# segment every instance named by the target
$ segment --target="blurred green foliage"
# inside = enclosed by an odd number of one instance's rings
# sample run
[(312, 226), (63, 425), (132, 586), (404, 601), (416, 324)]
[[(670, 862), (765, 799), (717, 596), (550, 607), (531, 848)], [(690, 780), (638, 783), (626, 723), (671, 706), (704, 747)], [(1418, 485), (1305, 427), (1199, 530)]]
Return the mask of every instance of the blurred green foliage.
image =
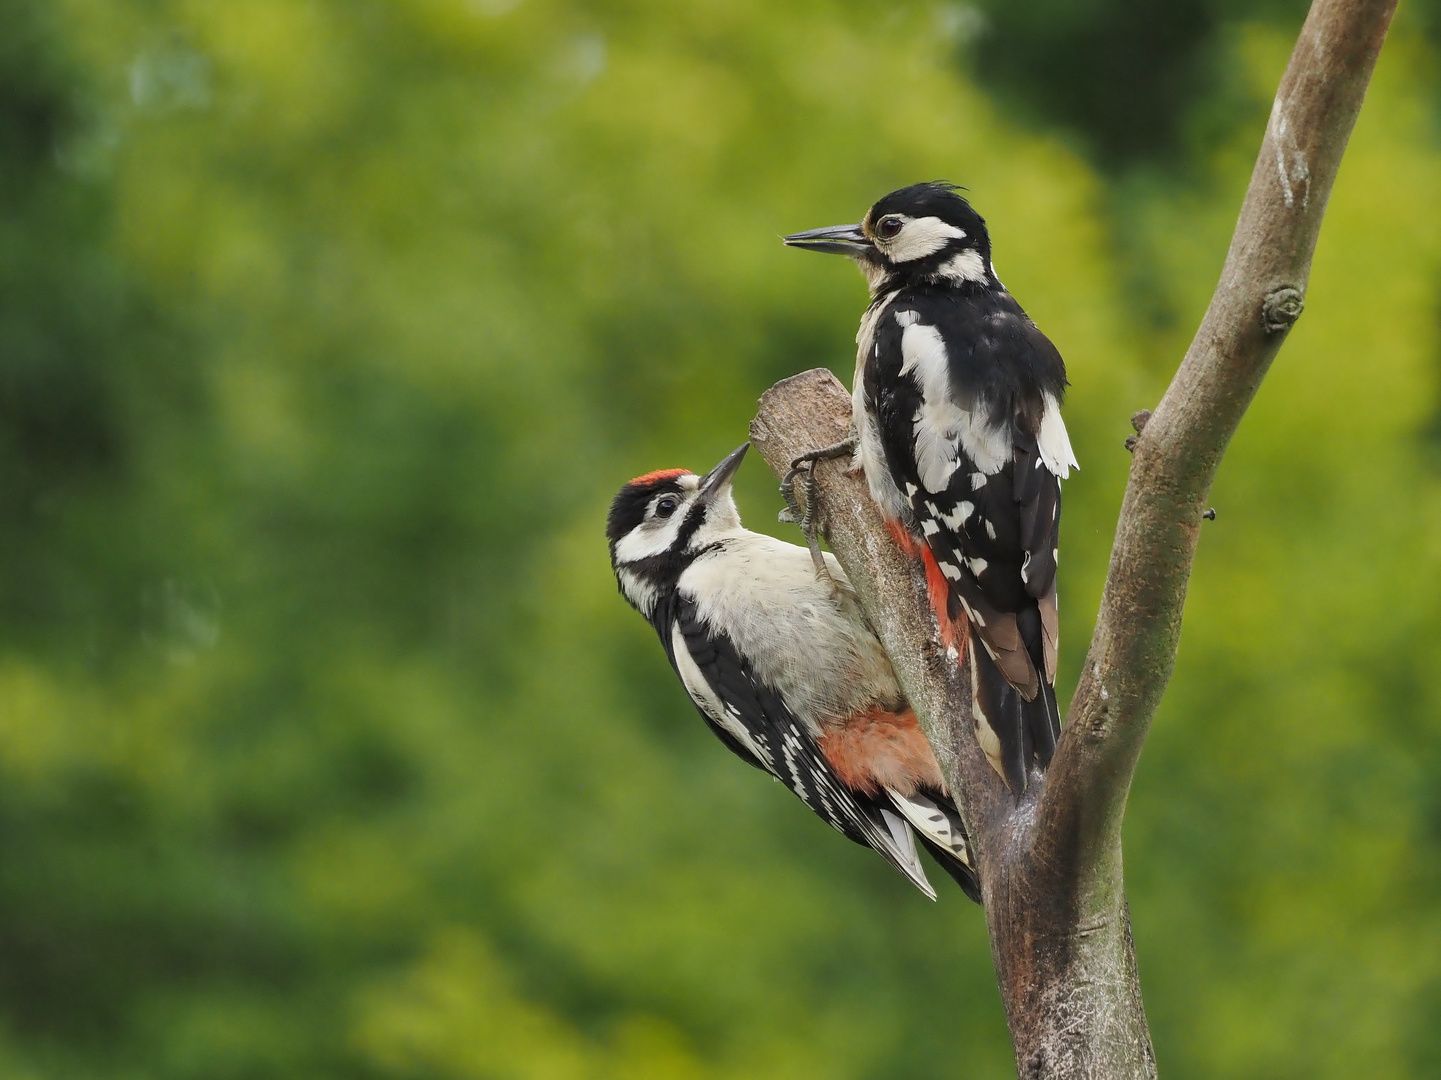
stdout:
[[(1068, 422), (1085, 470), (1067, 487), (1064, 657), (1072, 684), (1097, 603), (1125, 469), (1126, 416), (1157, 399), (1209, 296), (1299, 11), (1216, 3), (995, 6), (528, 0), (0, 0), (0, 872), (0, 1074), (9, 1077), (759, 1078), (1013, 1075), (980, 912), (952, 891), (934, 905), (724, 752), (692, 714), (648, 628), (614, 595), (600, 530), (608, 497), (627, 476), (667, 464), (707, 467), (742, 439), (756, 396), (777, 377), (825, 363), (848, 379), (862, 283), (841, 265), (781, 249), (778, 233), (852, 218), (881, 191), (932, 176), (962, 181), (993, 226), (1002, 275), (1068, 357)], [(1332, 200), (1305, 314), (1230, 451), (1201, 546), (1178, 669), (1136, 782), (1126, 833), (1132, 912), (1161, 1068), (1172, 1077), (1426, 1077), (1441, 1068), (1441, 475), (1437, 63), (1422, 19), (1403, 10)], [(750, 525), (774, 529), (774, 482), (753, 465), (739, 495)], [(1135, 131), (1150, 122), (1206, 138), (1148, 142)]]

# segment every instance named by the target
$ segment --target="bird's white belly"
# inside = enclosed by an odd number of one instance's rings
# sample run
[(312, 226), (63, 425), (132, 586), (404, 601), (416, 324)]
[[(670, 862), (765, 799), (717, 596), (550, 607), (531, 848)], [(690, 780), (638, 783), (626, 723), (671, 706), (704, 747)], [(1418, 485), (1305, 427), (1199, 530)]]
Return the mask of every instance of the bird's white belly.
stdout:
[[(807, 550), (760, 534), (746, 533), (726, 540), (723, 547), (696, 560), (680, 577), (679, 590), (695, 600), (700, 617), (713, 629), (724, 633), (752, 666), (760, 682), (778, 691), (788, 707), (813, 733), (873, 702), (898, 703), (902, 697), (882, 648), (861, 620), (853, 599), (828, 582), (818, 581)], [(837, 562), (826, 556), (834, 576), (845, 580)]]

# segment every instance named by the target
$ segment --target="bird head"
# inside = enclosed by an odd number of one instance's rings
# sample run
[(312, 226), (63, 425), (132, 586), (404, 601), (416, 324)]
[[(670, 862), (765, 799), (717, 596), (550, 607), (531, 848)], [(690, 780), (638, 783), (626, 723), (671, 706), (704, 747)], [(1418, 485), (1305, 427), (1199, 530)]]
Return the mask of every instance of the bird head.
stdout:
[(735, 450), (702, 477), (685, 469), (670, 469), (649, 473), (629, 481), (614, 498), (606, 525), (613, 569), (624, 596), (649, 618), (660, 590), (673, 584), (695, 555), (723, 536), (742, 527), (732, 493), (732, 482), (748, 449), (748, 442)]
[(967, 283), (994, 284), (989, 236), (983, 219), (951, 184), (939, 181), (914, 185), (891, 192), (876, 202), (859, 224), (814, 229), (783, 237), (788, 246), (850, 256), (867, 277), (873, 295), (914, 284), (963, 285)]

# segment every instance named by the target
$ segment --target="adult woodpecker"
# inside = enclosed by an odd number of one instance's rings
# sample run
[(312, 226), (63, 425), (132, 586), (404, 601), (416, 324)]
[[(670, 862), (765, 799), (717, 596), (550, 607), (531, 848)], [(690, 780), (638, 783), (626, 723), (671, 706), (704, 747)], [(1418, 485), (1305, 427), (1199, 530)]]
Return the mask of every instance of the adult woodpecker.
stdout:
[(739, 758), (779, 779), (823, 820), (854, 841), (874, 849), (932, 900), (936, 895), (917, 856), (915, 836), (974, 901), (980, 902), (978, 881), (962, 821), (930, 747), (903, 696), (883, 648), (866, 621), (838, 563), (827, 555), (828, 580), (818, 577), (807, 550), (743, 528), (731, 492), (731, 483), (748, 447), (746, 443), (703, 477), (678, 468), (649, 473), (628, 482), (614, 499), (606, 526), (612, 565), (622, 594), (653, 626), (688, 695), (711, 730)]
[(898, 543), (923, 559), (944, 645), (971, 658), (973, 705), (980, 741), (992, 765), (1016, 794), (1026, 789), (1031, 764), (1046, 767), (1061, 731), (1054, 689), (1058, 642), (1056, 577), (1061, 482), (1077, 465), (1060, 412), (1067, 380), (1062, 356), (995, 276), (987, 225), (951, 184), (936, 181), (896, 190), (873, 204), (860, 224), (815, 229), (785, 237), (786, 245), (850, 256), (867, 278), (872, 300), (861, 321), (853, 392), (855, 440), (806, 458), (851, 451)]

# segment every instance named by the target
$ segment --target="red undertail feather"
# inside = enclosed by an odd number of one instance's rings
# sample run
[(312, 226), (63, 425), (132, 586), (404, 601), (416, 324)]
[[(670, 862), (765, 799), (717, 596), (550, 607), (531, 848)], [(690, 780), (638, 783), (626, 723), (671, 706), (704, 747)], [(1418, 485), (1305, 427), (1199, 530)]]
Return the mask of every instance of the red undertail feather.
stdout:
[(968, 640), (969, 624), (965, 617), (952, 618), (949, 611), (951, 601), (950, 586), (930, 549), (926, 547), (922, 554), (925, 567), (930, 602), (938, 622), (940, 641), (943, 648), (953, 651), (958, 663)]
[(904, 553), (913, 558), (920, 558), (925, 547), (913, 537), (903, 523), (895, 519), (886, 519), (886, 526), (896, 544)]
[(928, 546), (917, 540), (899, 520), (887, 519), (886, 525), (897, 546), (910, 557), (921, 559), (925, 568), (929, 601), (937, 620), (942, 648), (954, 649), (959, 663), (968, 639), (969, 624), (963, 615), (952, 619), (950, 614), (951, 600), (950, 586)]
[(847, 719), (841, 727), (827, 730), (819, 740), (820, 749), (839, 779), (848, 787), (873, 797), (885, 787), (905, 796), (912, 795), (919, 786), (942, 792), (945, 787), (937, 762), (912, 710), (892, 712), (878, 706), (857, 713)]

